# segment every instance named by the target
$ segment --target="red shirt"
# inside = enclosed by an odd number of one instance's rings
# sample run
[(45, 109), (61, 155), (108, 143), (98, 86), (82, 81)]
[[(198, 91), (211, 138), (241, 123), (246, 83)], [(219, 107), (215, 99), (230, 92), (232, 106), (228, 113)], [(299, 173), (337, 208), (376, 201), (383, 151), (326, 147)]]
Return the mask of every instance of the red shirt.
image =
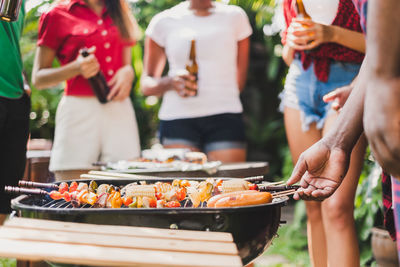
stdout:
[[(306, 70), (313, 62), (316, 77), (321, 81), (325, 82), (328, 80), (330, 68), (330, 63), (332, 60), (346, 62), (359, 63), (363, 62), (364, 54), (343, 46), (336, 43), (325, 43), (318, 46), (318, 47), (306, 52), (300, 51), (295, 52), (300, 54), (303, 67)], [(337, 13), (332, 25), (335, 25), (358, 32), (362, 32), (360, 24), (360, 18), (354, 5), (351, 0), (340, 0)], [(282, 34), (282, 43), (286, 44), (286, 38), (287, 30), (293, 18), (297, 16), (295, 4), (296, 4), (296, 0), (284, 0), (283, 4), (285, 20), (287, 26), (285, 30)]]
[[(114, 24), (105, 7), (100, 17), (90, 9), (83, 0), (70, 0), (55, 5), (52, 9), (41, 16), (39, 24), (38, 46), (46, 46), (56, 51), (56, 55), (62, 66), (76, 59), (81, 48), (96, 46), (95, 55), (100, 65), (100, 68), (104, 75), (107, 81), (111, 79), (118, 69), (122, 67), (123, 61), (123, 47), (134, 45), (134, 42), (124, 40), (120, 34), (118, 29)], [(94, 95), (89, 83), (83, 76), (79, 75), (68, 80), (66, 84), (65, 95), (86, 96), (90, 96)]]

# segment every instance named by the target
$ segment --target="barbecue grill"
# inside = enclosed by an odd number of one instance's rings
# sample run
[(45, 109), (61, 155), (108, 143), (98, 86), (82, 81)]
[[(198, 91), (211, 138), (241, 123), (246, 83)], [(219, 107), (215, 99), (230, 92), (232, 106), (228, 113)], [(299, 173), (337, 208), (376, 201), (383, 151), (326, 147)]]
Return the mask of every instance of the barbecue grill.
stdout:
[[(48, 197), (22, 195), (12, 200), (11, 205), (20, 217), (24, 217), (97, 224), (120, 225), (165, 228), (192, 230), (214, 231), (227, 232), (231, 233), (238, 248), (240, 256), (244, 265), (250, 262), (261, 254), (267, 249), (275, 235), (280, 224), (281, 207), (285, 205), (288, 199), (286, 196), (275, 200), (271, 203), (261, 205), (225, 208), (166, 208), (162, 209), (150, 208), (119, 208), (115, 209), (109, 208), (94, 208), (87, 204), (75, 209), (70, 203), (63, 200), (53, 200)], [(123, 186), (133, 182), (148, 180), (144, 178), (142, 179), (100, 179), (96, 181), (99, 185), (103, 183)], [(159, 178), (165, 182), (172, 182), (173, 178)], [(204, 180), (197, 178), (190, 178), (187, 180)], [(79, 180), (88, 184), (91, 180)], [(151, 183), (155, 182), (154, 178), (149, 180)]]

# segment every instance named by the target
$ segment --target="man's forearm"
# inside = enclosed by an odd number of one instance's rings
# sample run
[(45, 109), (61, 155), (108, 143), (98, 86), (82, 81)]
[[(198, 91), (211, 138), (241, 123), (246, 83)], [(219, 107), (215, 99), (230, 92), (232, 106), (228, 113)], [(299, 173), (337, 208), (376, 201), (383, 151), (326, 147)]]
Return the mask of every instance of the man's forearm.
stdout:
[(400, 4), (398, 0), (370, 0), (368, 8), (368, 24), (367, 49), (371, 64), (368, 64), (367, 68), (369, 80), (366, 93), (364, 108), (364, 125), (366, 134), (372, 150), (376, 159), (382, 167), (393, 175), (400, 176), (400, 60)]
[(327, 135), (324, 139), (328, 141), (329, 145), (340, 148), (350, 153), (363, 132), (363, 126), (362, 121), (363, 115), (365, 92), (366, 94), (365, 77), (366, 73), (365, 71), (367, 59), (366, 57), (360, 71), (360, 72), (355, 81), (353, 81), (354, 87), (350, 95), (342, 109), (333, 127), (329, 131)]
[(377, 76), (385, 78), (400, 77), (400, 16), (400, 4), (398, 0), (369, 0), (368, 5), (367, 37), (368, 55), (372, 64), (368, 64), (368, 71)]

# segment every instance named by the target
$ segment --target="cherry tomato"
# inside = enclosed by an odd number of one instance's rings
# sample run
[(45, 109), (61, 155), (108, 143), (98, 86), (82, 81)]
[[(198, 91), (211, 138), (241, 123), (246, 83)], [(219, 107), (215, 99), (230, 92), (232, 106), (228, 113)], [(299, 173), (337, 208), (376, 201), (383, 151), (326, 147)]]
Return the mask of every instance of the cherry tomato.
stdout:
[(71, 201), (71, 197), (72, 198), (70, 193), (67, 191), (66, 190), (63, 194), (63, 196), (64, 200), (68, 202)]
[(72, 182), (69, 188), (69, 191), (70, 193), (76, 191), (77, 187), (78, 187), (78, 183), (74, 181), (75, 182)]
[(249, 186), (249, 190), (258, 190), (258, 188), (257, 184), (250, 184)]
[(164, 198), (164, 194), (160, 192), (157, 192), (156, 195), (157, 200), (163, 199)]
[(149, 200), (149, 204), (150, 208), (156, 208), (157, 206), (157, 200), (152, 198)]
[(59, 191), (62, 195), (64, 192), (68, 192), (68, 184), (66, 182), (61, 182), (63, 183), (60, 183), (58, 192)]
[(180, 203), (176, 201), (169, 201), (171, 202), (167, 202), (165, 205), (165, 207), (171, 208), (180, 207), (181, 207)]
[(178, 189), (175, 194), (178, 201), (181, 201), (185, 199), (186, 197), (186, 189), (187, 188), (183, 187), (179, 189)]
[(128, 207), (133, 201), (134, 200), (130, 197), (124, 197), (123, 200), (123, 204)]

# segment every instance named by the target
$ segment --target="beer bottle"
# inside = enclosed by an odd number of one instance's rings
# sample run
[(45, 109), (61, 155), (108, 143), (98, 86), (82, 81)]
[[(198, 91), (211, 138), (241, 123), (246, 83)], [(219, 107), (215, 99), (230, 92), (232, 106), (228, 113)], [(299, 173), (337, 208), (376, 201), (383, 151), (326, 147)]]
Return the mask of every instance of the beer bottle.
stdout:
[[(107, 97), (108, 93), (109, 94), (110, 90), (109, 86), (108, 86), (105, 78), (104, 75), (101, 70), (96, 74), (96, 75), (88, 79), (94, 93), (98, 99), (100, 103), (104, 104), (104, 103), (108, 102)], [(80, 50), (81, 56), (85, 57), (89, 56), (89, 53), (87, 49), (88, 48), (84, 48)]]
[[(196, 59), (196, 41), (193, 39), (191, 42), (191, 46), (190, 50), (189, 59), (186, 65), (186, 69), (191, 75), (195, 76), (195, 80), (197, 84), (198, 76), (198, 67)], [(198, 93), (198, 92), (196, 88), (195, 97)]]
[(297, 8), (298, 17), (301, 17), (305, 19), (311, 19), (311, 18), (307, 12), (306, 11), (302, 0), (296, 0), (296, 4)]
[(0, 20), (7, 21), (7, 22), (16, 21), (18, 18), (20, 10), (22, 4), (22, 0), (0, 0)]

